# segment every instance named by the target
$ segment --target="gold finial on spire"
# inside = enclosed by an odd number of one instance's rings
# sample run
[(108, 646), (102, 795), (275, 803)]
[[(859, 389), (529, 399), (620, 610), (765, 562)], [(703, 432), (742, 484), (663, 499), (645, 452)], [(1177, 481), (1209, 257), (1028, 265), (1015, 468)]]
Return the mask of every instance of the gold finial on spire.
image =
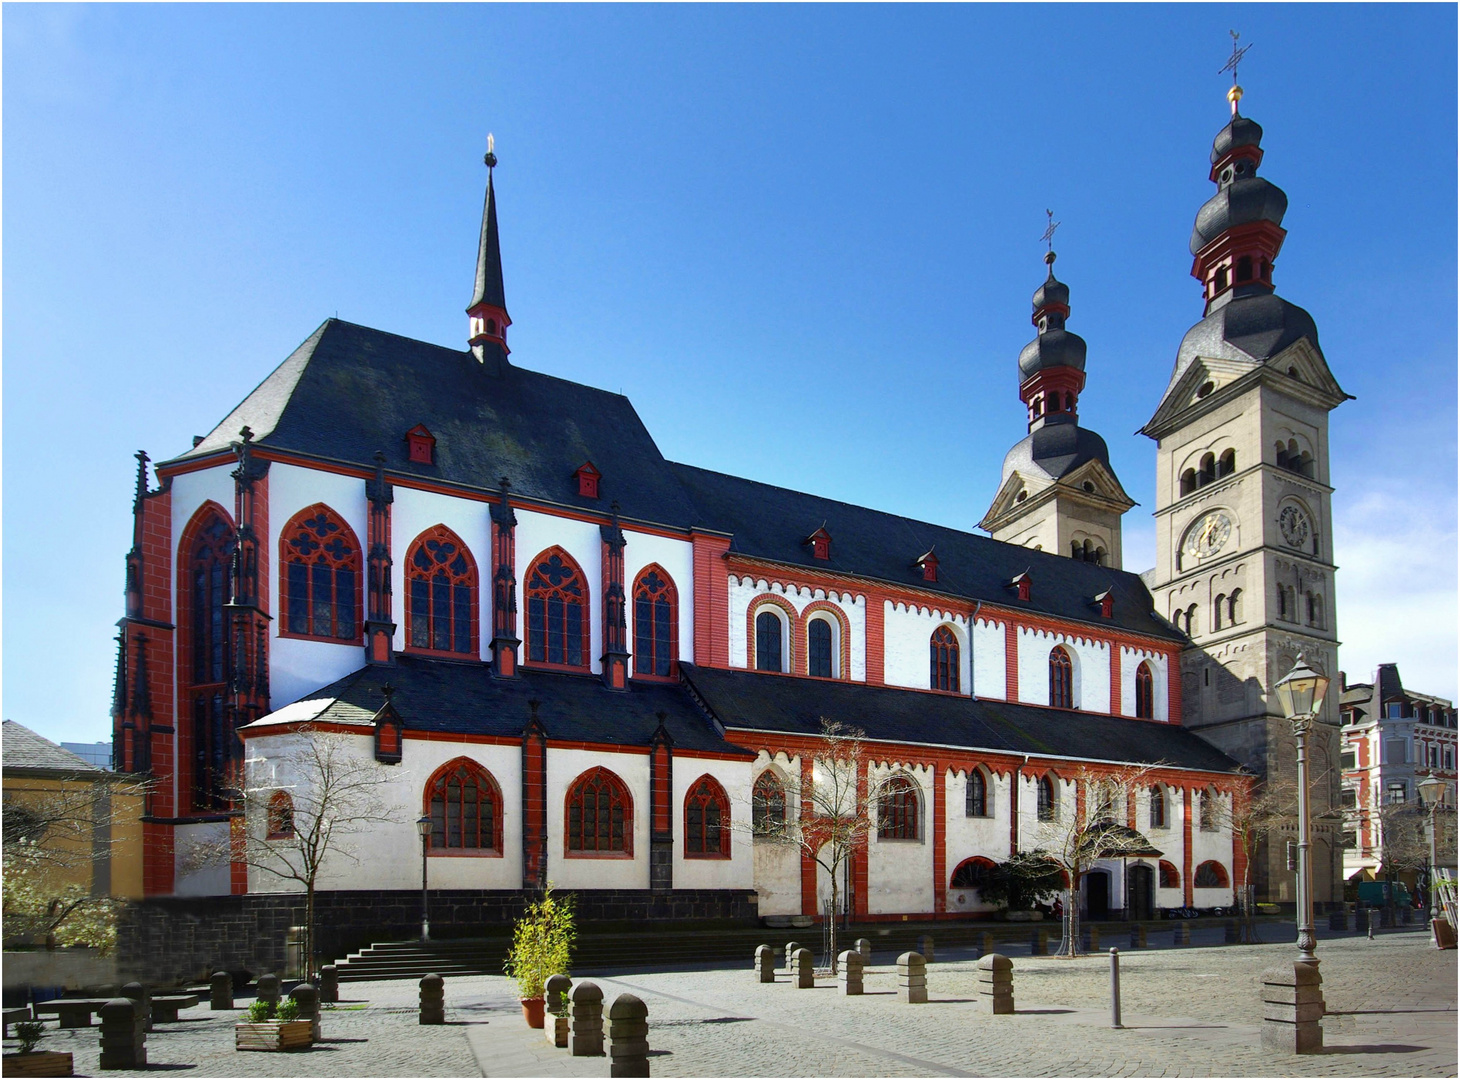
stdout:
[(1238, 83), (1238, 65), (1245, 54), (1252, 46), (1239, 47), (1238, 43), (1240, 38), (1240, 33), (1232, 29), (1230, 33), (1233, 43), (1233, 51), (1226, 64), (1220, 69), (1219, 73), (1231, 71), (1233, 79), (1233, 87), (1227, 92), (1227, 97), (1230, 102), (1233, 116), (1237, 115), (1238, 103), (1243, 95), (1242, 89)]
[(484, 157), (484, 163), (492, 170), (498, 162), (494, 151), (494, 136), (489, 132), (487, 139), (487, 151)]

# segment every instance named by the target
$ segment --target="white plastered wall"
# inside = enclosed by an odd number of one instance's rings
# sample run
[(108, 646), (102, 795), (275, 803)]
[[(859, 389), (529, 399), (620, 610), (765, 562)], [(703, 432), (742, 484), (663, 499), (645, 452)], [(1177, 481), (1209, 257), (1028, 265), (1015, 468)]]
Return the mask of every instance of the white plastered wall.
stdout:
[[(365, 482), (358, 478), (274, 462), (269, 467), (269, 535), (267, 539), (271, 570), (269, 609), (272, 613), (270, 669), (271, 708), (280, 708), (364, 666), (363, 640), (368, 601), (364, 581), (368, 543), (368, 509)], [(358, 641), (334, 643), (283, 636), (287, 614), (280, 597), (285, 575), (279, 552), (282, 532), (296, 513), (318, 502), (326, 505), (353, 529), (359, 548), (361, 574), (360, 607), (356, 613)]]
[(672, 579), (677, 593), (678, 611), (678, 659), (693, 663), (694, 630), (693, 545), (689, 542), (625, 529), (625, 578), (627, 630), (627, 647), (632, 654), (635, 646), (635, 607), (632, 594), (635, 581), (647, 566), (657, 563)]
[[(758, 908), (760, 916), (802, 914), (800, 850), (798, 845), (773, 843), (762, 839), (753, 842), (753, 881), (759, 900)], [(799, 815), (800, 805), (792, 795), (799, 783), (801, 764), (800, 757), (789, 757), (782, 751), (772, 759), (762, 750), (751, 767), (751, 784), (768, 768), (777, 774), (788, 793), (786, 809), (788, 820), (793, 820)], [(749, 824), (751, 808), (748, 798), (745, 799), (741, 821)], [(732, 815), (741, 813), (741, 804), (736, 801), (736, 793), (732, 790)]]
[[(868, 839), (868, 862), (867, 909), (869, 914), (929, 913), (934, 910), (932, 821), (934, 775), (930, 767), (891, 762), (873, 762), (868, 765), (868, 792), (873, 804), (873, 822)], [(920, 827), (918, 840), (883, 840), (877, 836), (876, 793), (881, 784), (896, 774), (906, 775), (917, 784), (920, 802)]]
[[(650, 798), (649, 779), (649, 758), (647, 753), (621, 753), (553, 748), (548, 752), (547, 761), (548, 876), (557, 887), (565, 889), (645, 889), (649, 887)], [(568, 788), (581, 774), (597, 766), (615, 773), (633, 798), (633, 857), (586, 858), (566, 857), (564, 851), (566, 833), (565, 802)]]
[(1040, 822), (1037, 813), (1037, 782), (1045, 774), (1033, 771), (1034, 766), (1028, 766), (1019, 779), (1018, 850), (1026, 851), (1042, 846), (1046, 847), (1057, 846), (1052, 840), (1067, 832), (1067, 824), (1076, 809), (1076, 781), (1053, 777), (1056, 786), (1058, 815), (1055, 822)]
[(950, 883), (959, 864), (970, 858), (983, 857), (997, 864), (1008, 859), (1011, 775), (985, 770), (987, 817), (967, 817), (966, 787), (968, 770), (946, 770), (943, 779), (945, 786), (945, 865), (949, 879), (946, 903), (949, 911), (973, 912), (994, 910), (993, 905), (980, 902), (976, 889), (954, 889)]
[(976, 696), (1000, 699), (1007, 699), (1006, 657), (1007, 641), (1005, 624), (1001, 621), (979, 618), (974, 620), (973, 635), (973, 658), (974, 666), (972, 691)]
[(396, 485), (394, 489), (391, 524), (393, 617), (396, 624), (395, 649), (402, 652), (407, 646), (409, 594), (404, 582), (407, 555), (416, 538), (425, 530), (439, 524), (451, 529), (467, 547), (476, 566), (479, 602), (478, 638), (480, 659), (486, 660), (490, 654), (491, 600), (491, 534), (488, 503)]
[[(729, 579), (729, 662), (731, 667), (747, 668), (751, 665), (748, 650), (748, 632), (750, 608), (757, 597), (768, 594), (781, 598), (792, 605), (799, 618), (814, 601), (824, 601), (836, 607), (846, 619), (848, 628), (849, 679), (863, 683), (866, 678), (866, 598), (861, 595), (771, 583), (764, 579), (731, 575)], [(792, 661), (798, 673), (804, 673), (805, 657), (805, 643), (800, 640), (799, 627), (792, 626), (790, 631), (797, 637)]]
[(231, 869), (227, 860), (218, 856), (225, 847), (229, 829), (228, 822), (199, 822), (175, 826), (174, 831), (174, 865), (175, 873), (173, 895), (186, 896), (228, 895), (231, 891)]
[(1164, 722), (1169, 720), (1168, 680), (1168, 658), (1166, 654), (1145, 649), (1136, 650), (1128, 646), (1120, 646), (1121, 697), (1121, 714), (1130, 717), (1136, 716), (1136, 696), (1135, 683), (1137, 670), (1142, 661), (1149, 665), (1153, 678), (1153, 719)]
[[(673, 883), (675, 888), (698, 889), (751, 889), (755, 886), (753, 846), (752, 838), (744, 826), (749, 825), (750, 762), (689, 757), (676, 754), (673, 759), (673, 830), (675, 838), (673, 865)], [(707, 773), (723, 786), (730, 803), (730, 859), (687, 858), (685, 854), (685, 808), (687, 795), (695, 783)]]
[(884, 682), (889, 685), (929, 690), (930, 682), (930, 637), (941, 625), (948, 625), (956, 637), (959, 647), (959, 689), (964, 695), (974, 692), (973, 684), (974, 668), (966, 617), (938, 609), (884, 601)]
[(1049, 702), (1049, 659), (1051, 650), (1057, 645), (1064, 645), (1072, 657), (1073, 704), (1075, 708), (1108, 713), (1110, 700), (1110, 643), (1071, 635), (1021, 627), (1017, 636), (1019, 701), (1026, 703), (1047, 706)]
[(1192, 868), (1193, 884), (1197, 868), (1204, 862), (1215, 861), (1223, 867), (1228, 883), (1227, 887), (1193, 888), (1193, 907), (1227, 906), (1234, 902), (1232, 833), (1230, 828), (1231, 795), (1216, 793), (1213, 799), (1215, 829), (1210, 831), (1202, 827), (1200, 788), (1193, 792)]

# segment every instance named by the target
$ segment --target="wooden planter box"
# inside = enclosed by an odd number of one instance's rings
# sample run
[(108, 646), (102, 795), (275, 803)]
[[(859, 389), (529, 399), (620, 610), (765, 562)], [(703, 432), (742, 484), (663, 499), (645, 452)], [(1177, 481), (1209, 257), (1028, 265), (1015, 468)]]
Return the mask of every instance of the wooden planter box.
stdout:
[(68, 1052), (34, 1051), (28, 1054), (12, 1053), (4, 1054), (0, 1062), (0, 1074), (6, 1077), (73, 1077), (73, 1054)]
[(545, 1031), (546, 1041), (551, 1045), (564, 1048), (568, 1046), (570, 1023), (570, 1018), (566, 1016), (546, 1015), (545, 1020)]
[(312, 1041), (312, 1023), (308, 1018), (290, 1021), (267, 1021), (259, 1023), (239, 1023), (235, 1025), (236, 1039), (236, 1050), (279, 1051), (308, 1047)]

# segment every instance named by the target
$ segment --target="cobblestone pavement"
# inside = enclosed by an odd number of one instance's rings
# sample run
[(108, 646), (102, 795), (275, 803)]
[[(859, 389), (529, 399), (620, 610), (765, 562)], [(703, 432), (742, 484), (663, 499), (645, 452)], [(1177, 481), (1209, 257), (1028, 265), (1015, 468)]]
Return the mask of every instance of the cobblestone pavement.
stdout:
[[(1013, 956), (1017, 1015), (994, 1017), (978, 1012), (973, 954), (953, 949), (928, 968), (929, 1004), (901, 1005), (890, 955), (866, 971), (866, 995), (847, 999), (828, 978), (811, 990), (795, 990), (783, 974), (773, 986), (755, 983), (749, 964), (737, 969), (594, 976), (608, 999), (627, 990), (649, 1004), (651, 1068), (657, 1076), (1456, 1076), (1456, 952), (1434, 950), (1423, 932), (1324, 940), (1320, 946), (1326, 1001), (1325, 1054), (1299, 1057), (1275, 1054), (1260, 1048), (1260, 973), (1295, 954), (1291, 944), (1122, 952), (1123, 1031), (1109, 1028), (1109, 961), (1105, 954), (1076, 959)], [(323, 1014), (324, 1043), (289, 1054), (239, 1053), (232, 1049), (235, 1013), (211, 1013), (205, 1005), (184, 1012), (180, 1023), (161, 1025), (147, 1038), (150, 1069), (199, 1076), (608, 1076), (606, 1059), (573, 1058), (524, 1025), (511, 983), (497, 976), (447, 979), (448, 1025), (423, 1028), (416, 1023), (414, 981), (345, 984), (342, 991), (355, 1001)], [(42, 1048), (74, 1052), (77, 1075), (97, 1075), (98, 1028), (58, 1031), (50, 1025)]]

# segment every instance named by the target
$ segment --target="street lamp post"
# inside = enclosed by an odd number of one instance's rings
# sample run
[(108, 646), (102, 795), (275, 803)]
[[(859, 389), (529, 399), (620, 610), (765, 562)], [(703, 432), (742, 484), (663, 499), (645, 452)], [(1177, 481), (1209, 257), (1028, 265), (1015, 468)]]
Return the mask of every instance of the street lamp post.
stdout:
[(1438, 777), (1432, 771), (1417, 785), (1419, 794), (1428, 811), (1429, 819), (1429, 858), (1426, 879), (1426, 894), (1425, 899), (1427, 920), (1433, 920), (1435, 916), (1435, 899), (1437, 892), (1434, 884), (1437, 871), (1437, 816), (1447, 786), (1446, 782)]
[(428, 860), (428, 854), (432, 824), (430, 816), (422, 816), (417, 823), (421, 838), (422, 868), (421, 903), (421, 940), (429, 941), (428, 884), (427, 872)]

